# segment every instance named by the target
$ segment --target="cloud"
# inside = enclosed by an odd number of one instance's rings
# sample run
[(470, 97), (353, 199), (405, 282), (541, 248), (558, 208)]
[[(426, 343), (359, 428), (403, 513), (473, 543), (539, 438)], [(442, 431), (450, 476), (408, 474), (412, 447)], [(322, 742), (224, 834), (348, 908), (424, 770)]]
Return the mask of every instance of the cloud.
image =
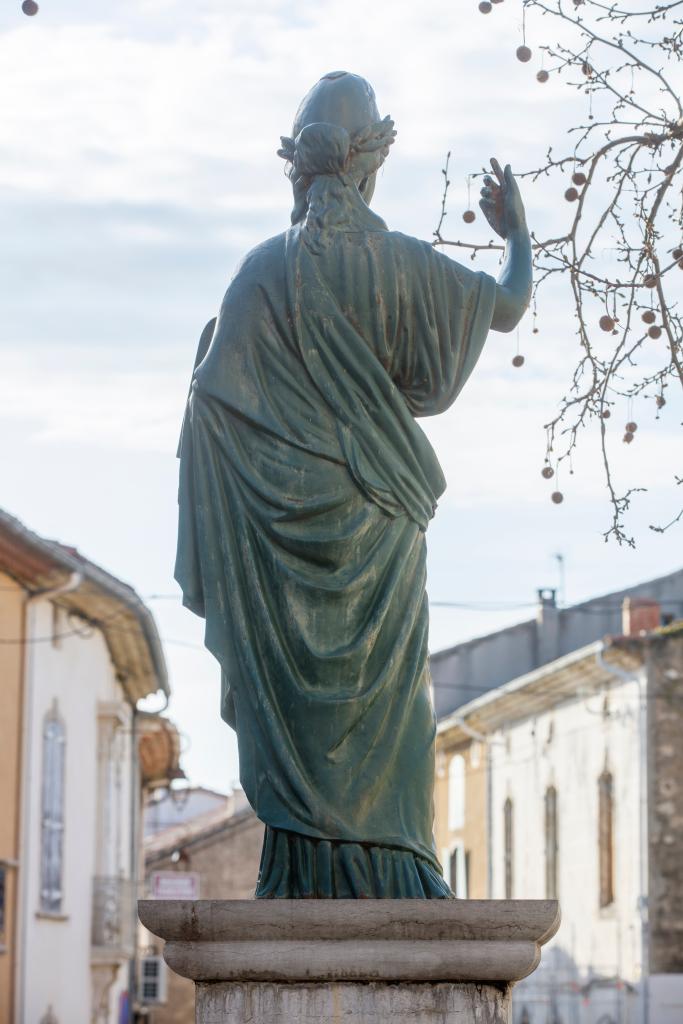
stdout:
[[(0, 38), (0, 66), (14, 102), (3, 106), (0, 127), (5, 149), (0, 182), (33, 192), (50, 192), (82, 199), (177, 202), (202, 207), (225, 199), (233, 189), (245, 207), (257, 203), (264, 193), (279, 194), (274, 151), (279, 135), (288, 129), (301, 94), (325, 71), (338, 65), (363, 72), (374, 81), (381, 102), (398, 120), (401, 157), (432, 163), (452, 144), (462, 151), (481, 146), (479, 160), (488, 159), (491, 138), (521, 155), (520, 116), (534, 119), (536, 135), (544, 112), (547, 126), (557, 116), (558, 94), (539, 88), (528, 68), (515, 61), (509, 36), (511, 12), (499, 11), (492, 20), (466, 14), (449, 0), (432, 2), (428, 19), (419, 5), (400, 0), (390, 6), (351, 0), (306, 5), (295, 17), (292, 3), (270, 1), (265, 4), (194, 4), (190, 18), (185, 4), (122, 4), (95, 18), (92, 4), (71, 4), (62, 18), (55, 15), (4, 32)], [(498, 77), (486, 71), (493, 54), (509, 52), (508, 93), (502, 101)]]

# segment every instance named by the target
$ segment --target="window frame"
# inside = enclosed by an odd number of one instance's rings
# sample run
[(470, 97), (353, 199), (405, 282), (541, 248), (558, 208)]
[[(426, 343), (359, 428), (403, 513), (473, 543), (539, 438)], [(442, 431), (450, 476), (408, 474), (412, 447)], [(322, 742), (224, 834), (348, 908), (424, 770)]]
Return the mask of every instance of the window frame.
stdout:
[(39, 900), (40, 914), (58, 916), (63, 913), (64, 893), (64, 856), (66, 783), (66, 727), (55, 701), (43, 718), (41, 758), (40, 873)]

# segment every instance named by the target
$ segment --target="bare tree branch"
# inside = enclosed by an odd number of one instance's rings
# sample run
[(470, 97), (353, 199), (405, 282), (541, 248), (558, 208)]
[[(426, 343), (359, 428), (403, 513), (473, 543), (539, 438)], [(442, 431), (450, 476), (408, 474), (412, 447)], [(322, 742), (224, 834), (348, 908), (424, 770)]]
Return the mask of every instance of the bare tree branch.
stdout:
[[(518, 175), (534, 181), (572, 174), (564, 195), (573, 209), (567, 232), (545, 239), (532, 235), (535, 275), (534, 304), (553, 280), (566, 285), (575, 314), (580, 353), (557, 413), (546, 424), (546, 457), (543, 476), (552, 477), (563, 460), (570, 460), (586, 427), (597, 420), (604, 477), (613, 515), (604, 537), (633, 546), (624, 524), (633, 496), (645, 488), (631, 485), (622, 495), (616, 488), (609, 455), (614, 439), (609, 422), (613, 410), (623, 403), (628, 413), (623, 442), (632, 444), (637, 428), (630, 411), (635, 398), (652, 398), (657, 419), (666, 403), (665, 388), (676, 382), (683, 387), (683, 319), (676, 293), (681, 294), (683, 263), (683, 103), (672, 83), (683, 64), (683, 1), (654, 4), (636, 12), (596, 0), (521, 0), (524, 16), (554, 19), (564, 27), (563, 42), (544, 46), (545, 68), (537, 77), (542, 83), (552, 74), (560, 77), (577, 93), (581, 107), (569, 132), (573, 149), (557, 157), (551, 145), (542, 164)], [(498, 241), (478, 244), (443, 236), (449, 193), (449, 155), (445, 168), (439, 220), (434, 235), (434, 245), (461, 248), (474, 259), (480, 250), (503, 250)], [(683, 519), (683, 510), (665, 525), (649, 527), (661, 533)], [(652, 351), (659, 353), (656, 370), (651, 367)], [(584, 113), (585, 95), (589, 101), (588, 117)]]

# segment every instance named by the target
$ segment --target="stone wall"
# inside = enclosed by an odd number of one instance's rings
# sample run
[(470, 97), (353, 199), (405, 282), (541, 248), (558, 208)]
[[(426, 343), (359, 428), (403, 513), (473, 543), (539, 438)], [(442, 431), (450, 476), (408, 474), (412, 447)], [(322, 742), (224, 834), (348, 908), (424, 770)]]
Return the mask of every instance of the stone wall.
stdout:
[(655, 974), (683, 974), (683, 635), (665, 635), (651, 641), (648, 653), (648, 739), (649, 761), (648, 822), (649, 830), (649, 891), (650, 973)]

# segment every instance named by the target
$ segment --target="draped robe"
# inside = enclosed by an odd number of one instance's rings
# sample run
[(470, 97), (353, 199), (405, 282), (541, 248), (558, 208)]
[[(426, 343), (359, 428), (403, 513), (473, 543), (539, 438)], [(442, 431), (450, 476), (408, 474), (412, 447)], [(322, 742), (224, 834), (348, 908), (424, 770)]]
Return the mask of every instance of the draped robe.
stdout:
[[(267, 824), (271, 842), (267, 872), (277, 872), (282, 833), (303, 840), (303, 861), (312, 844), (331, 872), (330, 845), (344, 844), (416, 858), (438, 873), (432, 834), (435, 719), (429, 689), (425, 576), (425, 529), (445, 484), (435, 453), (414, 417), (436, 414), (450, 407), (475, 365), (490, 326), (495, 296), (494, 279), (461, 266), (423, 242), (386, 229), (334, 231), (327, 245), (314, 246), (305, 227), (297, 226), (255, 248), (238, 267), (216, 320), (204, 330), (192, 383), (180, 445), (179, 544), (176, 572), (187, 606), (206, 619), (206, 644), (222, 666), (222, 716), (237, 730), (241, 783), (256, 814)], [(386, 891), (370, 880), (367, 894), (413, 895), (410, 882)], [(327, 880), (324, 895), (360, 895), (356, 890)], [(274, 882), (260, 894), (294, 895)], [(315, 894), (302, 883), (296, 894)]]

